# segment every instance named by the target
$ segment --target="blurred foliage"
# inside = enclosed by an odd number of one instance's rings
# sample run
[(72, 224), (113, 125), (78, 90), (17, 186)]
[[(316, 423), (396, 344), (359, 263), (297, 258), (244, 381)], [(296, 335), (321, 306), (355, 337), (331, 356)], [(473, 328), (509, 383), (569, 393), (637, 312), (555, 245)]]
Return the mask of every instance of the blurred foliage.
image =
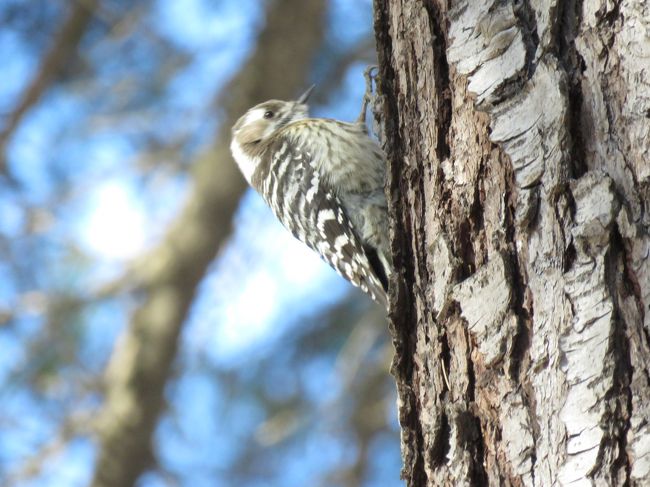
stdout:
[[(102, 405), (107, 362), (145, 293), (134, 273), (137, 264), (162, 238), (193, 192), (191, 169), (212, 143), (227, 117), (218, 100), (228, 99), (227, 84), (255, 49), (269, 3), (256, 0), (141, 1), (137, 0), (7, 0), (0, 4), (0, 61), (5, 81), (0, 88), (0, 352), (0, 484), (10, 486), (46, 485), (81, 486), (90, 483), (98, 453), (96, 417)], [(166, 384), (166, 408), (157, 423), (150, 466), (138, 485), (274, 485), (399, 485), (399, 439), (395, 418), (393, 382), (387, 371), (392, 352), (381, 312), (290, 239), (253, 195), (247, 193), (234, 220), (234, 231), (200, 287), (180, 339), (180, 351)], [(315, 53), (310, 78), (319, 85), (315, 114), (355, 119), (363, 90), (362, 69), (373, 60), (370, 0), (330, 0), (326, 18), (307, 21), (325, 23), (325, 40)], [(235, 327), (249, 328), (234, 339)], [(243, 318), (258, 310), (249, 323)]]

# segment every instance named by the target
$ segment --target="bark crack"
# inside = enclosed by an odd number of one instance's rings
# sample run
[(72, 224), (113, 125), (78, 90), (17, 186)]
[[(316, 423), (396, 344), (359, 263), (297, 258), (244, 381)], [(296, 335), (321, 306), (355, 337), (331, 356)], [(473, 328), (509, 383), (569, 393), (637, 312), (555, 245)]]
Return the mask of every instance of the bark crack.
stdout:
[(443, 411), (440, 416), (440, 425), (433, 442), (430, 450), (431, 456), (431, 465), (432, 469), (438, 468), (444, 464), (450, 449), (450, 436), (451, 432), (448, 415)]
[[(611, 463), (611, 472), (612, 478), (616, 478), (617, 469), (625, 468), (627, 482), (631, 477), (632, 466), (627, 453), (627, 441), (628, 433), (632, 427), (631, 422), (633, 410), (633, 396), (631, 387), (634, 371), (631, 355), (632, 351), (628, 341), (630, 334), (627, 327), (634, 325), (623, 318), (620, 308), (621, 304), (619, 300), (624, 297), (618, 291), (619, 289), (628, 292), (635, 297), (638, 311), (638, 297), (634, 291), (634, 286), (630, 286), (628, 279), (627, 259), (624, 240), (615, 225), (612, 231), (611, 245), (605, 270), (606, 274), (606, 281), (609, 285), (614, 307), (613, 319), (616, 324), (612, 338), (614, 360), (613, 383), (616, 387), (610, 391), (605, 397), (618, 407), (611, 413), (614, 417), (611, 423), (619, 427), (618, 436), (613, 439), (618, 441), (618, 458)], [(624, 272), (620, 273), (618, 267), (619, 261), (623, 267)]]
[(533, 485), (535, 485), (535, 474), (537, 455), (537, 443), (540, 432), (540, 427), (537, 421), (537, 416), (535, 395), (530, 380), (527, 376), (522, 379), (521, 374), (522, 367), (527, 371), (530, 364), (530, 356), (532, 321), (534, 314), (533, 305), (524, 266), (520, 265), (520, 256), (516, 243), (516, 232), (515, 217), (516, 197), (513, 190), (516, 186), (511, 164), (506, 174), (508, 191), (505, 223), (506, 227), (506, 241), (512, 245), (512, 254), (510, 259), (513, 296), (511, 305), (517, 319), (517, 329), (512, 341), (511, 361), (508, 372), (510, 379), (521, 386), (521, 397), (531, 425), (532, 450), (530, 454), (531, 464), (530, 473)]
[(555, 35), (557, 50), (557, 55), (560, 65), (567, 75), (568, 83), (568, 89), (567, 98), (568, 102), (567, 111), (568, 134), (570, 134), (569, 147), (569, 162), (573, 178), (579, 178), (587, 171), (585, 137), (583, 132), (584, 128), (582, 117), (583, 96), (582, 89), (583, 74), (586, 68), (584, 60), (577, 50), (575, 44), (578, 28), (582, 22), (582, 0), (571, 0), (564, 2), (559, 2)]
[(537, 65), (535, 61), (535, 58), (539, 44), (539, 38), (537, 30), (537, 26), (534, 12), (530, 4), (530, 0), (515, 0), (514, 11), (515, 16), (518, 17), (520, 30), (524, 44), (526, 48), (525, 59), (526, 79), (531, 78), (535, 71)]
[(474, 369), (474, 363), (471, 358), (471, 338), (465, 326), (466, 338), (468, 344), (467, 351), (467, 370), (468, 374), (467, 397), (467, 402), (469, 409), (459, 415), (458, 422), (459, 426), (462, 424), (466, 426), (460, 430), (459, 434), (468, 451), (475, 451), (470, 464), (469, 475), (470, 485), (481, 486), (488, 485), (488, 475), (485, 469), (485, 439), (480, 418), (471, 409), (475, 409), (476, 383), (476, 373)]
[(446, 55), (447, 49), (446, 34), (447, 28), (440, 23), (444, 17), (441, 13), (437, 5), (433, 2), (422, 2), (428, 14), (433, 46), (433, 53), (434, 57), (433, 66), (438, 69), (434, 71), (435, 81), (435, 85), (437, 89), (437, 111), (436, 124), (437, 130), (436, 143), (436, 155), (439, 161), (441, 161), (449, 157), (451, 152), (448, 139), (452, 116), (451, 97), (449, 73), (449, 67)]

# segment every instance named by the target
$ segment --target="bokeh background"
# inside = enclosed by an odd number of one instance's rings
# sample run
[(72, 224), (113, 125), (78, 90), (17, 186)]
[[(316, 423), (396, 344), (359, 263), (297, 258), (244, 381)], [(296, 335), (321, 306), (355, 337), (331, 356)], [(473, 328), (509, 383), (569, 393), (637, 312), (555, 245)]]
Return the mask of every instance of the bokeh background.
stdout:
[[(400, 459), (394, 385), (388, 372), (392, 351), (381, 309), (337, 275), (279, 225), (257, 195), (246, 189), (228, 152), (230, 125), (249, 107), (268, 98), (293, 98), (314, 82), (313, 115), (356, 120), (364, 90), (363, 69), (375, 62), (371, 0), (0, 0), (0, 359), (0, 486), (85, 486), (97, 481), (97, 469), (124, 447), (139, 470), (138, 486), (399, 486)], [(126, 416), (140, 405), (142, 418), (127, 430), (112, 430), (118, 409)], [(128, 387), (133, 389), (132, 410), (119, 401)]]

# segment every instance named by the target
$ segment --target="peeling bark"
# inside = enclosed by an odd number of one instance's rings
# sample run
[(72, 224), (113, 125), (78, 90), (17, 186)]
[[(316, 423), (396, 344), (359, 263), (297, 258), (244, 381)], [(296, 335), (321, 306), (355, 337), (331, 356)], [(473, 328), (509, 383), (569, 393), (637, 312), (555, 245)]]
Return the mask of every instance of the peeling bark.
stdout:
[(397, 273), (392, 283), (390, 325), (396, 349), (393, 371), (397, 381), (405, 479), (408, 485), (647, 485), (650, 481), (650, 317), (650, 229), (650, 119), (650, 6), (641, 1), (554, 2), (546, 0), (506, 2), (375, 0), (375, 20), (388, 159), (388, 193), (392, 224), (391, 239)]

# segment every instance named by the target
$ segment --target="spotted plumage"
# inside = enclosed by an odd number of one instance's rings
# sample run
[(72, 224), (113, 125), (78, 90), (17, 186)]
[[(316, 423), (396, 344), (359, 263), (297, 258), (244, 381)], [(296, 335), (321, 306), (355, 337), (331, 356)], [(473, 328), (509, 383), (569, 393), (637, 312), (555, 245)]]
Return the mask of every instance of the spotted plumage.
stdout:
[(388, 247), (388, 226), (385, 195), (383, 190), (385, 158), (377, 143), (368, 136), (363, 125), (328, 119), (308, 118), (305, 94), (300, 100), (292, 102), (272, 100), (253, 107), (233, 125), (232, 154), (250, 185), (260, 193), (275, 215), (294, 236), (314, 250), (340, 274), (386, 307), (387, 279), (391, 269)]

